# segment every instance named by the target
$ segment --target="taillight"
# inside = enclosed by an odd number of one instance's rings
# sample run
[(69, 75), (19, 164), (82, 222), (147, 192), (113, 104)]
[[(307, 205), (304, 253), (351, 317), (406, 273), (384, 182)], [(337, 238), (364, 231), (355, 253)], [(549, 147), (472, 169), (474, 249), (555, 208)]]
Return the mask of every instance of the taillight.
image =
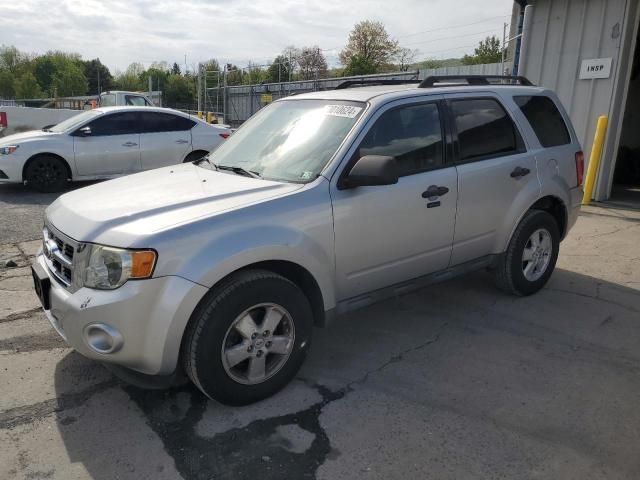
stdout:
[(6, 112), (0, 112), (0, 127), (5, 128), (8, 126), (7, 117), (7, 116)]
[(577, 186), (582, 185), (584, 177), (584, 155), (582, 151), (578, 151), (575, 155), (576, 172), (577, 182)]
[(227, 139), (230, 135), (230, 133), (219, 133), (219, 136), (223, 138), (223, 139)]

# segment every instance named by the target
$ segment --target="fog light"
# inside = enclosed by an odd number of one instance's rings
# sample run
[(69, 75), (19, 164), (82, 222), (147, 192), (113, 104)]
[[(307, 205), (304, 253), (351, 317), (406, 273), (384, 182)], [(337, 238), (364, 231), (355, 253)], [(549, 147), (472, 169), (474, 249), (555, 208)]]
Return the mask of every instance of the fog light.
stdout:
[(123, 346), (123, 338), (120, 332), (111, 326), (104, 324), (89, 324), (84, 330), (85, 340), (90, 348), (100, 354), (109, 354), (117, 352)]

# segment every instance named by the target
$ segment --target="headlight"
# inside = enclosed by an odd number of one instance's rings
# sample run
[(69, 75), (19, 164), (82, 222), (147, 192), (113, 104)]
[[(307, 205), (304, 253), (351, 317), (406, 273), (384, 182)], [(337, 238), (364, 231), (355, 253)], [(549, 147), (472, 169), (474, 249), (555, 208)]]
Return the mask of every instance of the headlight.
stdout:
[(84, 273), (83, 283), (85, 287), (100, 289), (116, 289), (130, 279), (142, 279), (151, 277), (156, 260), (156, 253), (151, 250), (128, 250), (96, 245), (92, 245)]
[(19, 145), (14, 145), (10, 146), (0, 147), (0, 155), (7, 155), (13, 153), (18, 149)]

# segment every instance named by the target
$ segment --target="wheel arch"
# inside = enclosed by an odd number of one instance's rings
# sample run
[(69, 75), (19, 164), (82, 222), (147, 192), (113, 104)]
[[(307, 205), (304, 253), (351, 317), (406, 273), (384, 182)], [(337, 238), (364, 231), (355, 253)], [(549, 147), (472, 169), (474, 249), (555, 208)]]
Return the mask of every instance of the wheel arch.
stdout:
[(552, 194), (548, 194), (535, 200), (529, 207), (524, 210), (514, 223), (503, 249), (504, 252), (511, 241), (518, 226), (527, 213), (532, 210), (540, 210), (545, 211), (551, 214), (557, 222), (560, 233), (561, 241), (567, 233), (568, 215), (568, 210), (565, 202), (557, 196)]
[[(200, 153), (202, 154), (202, 156), (209, 154), (210, 152), (206, 150), (202, 149), (196, 149), (189, 152), (187, 154), (183, 159), (183, 163), (185, 163), (192, 160), (188, 160), (191, 156), (195, 157), (195, 154)], [(202, 157), (197, 157), (200, 158)]]
[(70, 164), (65, 158), (58, 154), (47, 152), (41, 152), (31, 156), (24, 164), (22, 170), (22, 179), (23, 183), (26, 179), (25, 177), (26, 171), (30, 163), (36, 159), (42, 157), (53, 157), (58, 159), (62, 161), (66, 168), (67, 169), (68, 179), (73, 179), (73, 176)]
[(266, 270), (277, 274), (289, 280), (300, 288), (309, 301), (312, 311), (314, 319), (314, 325), (319, 326), (325, 326), (326, 322), (324, 303), (324, 298), (319, 284), (313, 275), (309, 270), (295, 262), (284, 260), (266, 260), (252, 263), (239, 268), (229, 273), (215, 283), (209, 290), (210, 291), (222, 284), (238, 272), (250, 270)]

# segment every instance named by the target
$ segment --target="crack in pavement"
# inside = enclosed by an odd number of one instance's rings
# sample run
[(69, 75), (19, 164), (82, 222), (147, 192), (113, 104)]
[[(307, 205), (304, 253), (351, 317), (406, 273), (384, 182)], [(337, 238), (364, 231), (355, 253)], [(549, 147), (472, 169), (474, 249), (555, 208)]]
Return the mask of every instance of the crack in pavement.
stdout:
[(5, 317), (0, 319), (0, 324), (3, 323), (14, 321), (30, 317), (35, 314), (39, 312), (43, 312), (42, 306), (39, 306), (25, 311), (12, 313)]
[(608, 304), (615, 305), (621, 308), (634, 312), (640, 312), (640, 310), (628, 305), (618, 302), (600, 297), (599, 294), (601, 283), (596, 285), (597, 294), (593, 295), (552, 287), (545, 287), (544, 290), (575, 295), (577, 296), (589, 298), (596, 300), (601, 301)]
[[(382, 371), (395, 363), (402, 362), (407, 354), (425, 348), (439, 340), (447, 323), (440, 326), (435, 336), (424, 342), (395, 354), (384, 363), (336, 391), (330, 389), (311, 380), (300, 377), (296, 378), (320, 394), (321, 400), (301, 410), (291, 413), (255, 420), (242, 427), (233, 428), (210, 437), (203, 437), (197, 434), (196, 430), (210, 401), (191, 385), (160, 394), (131, 387), (123, 388), (145, 414), (148, 424), (163, 442), (166, 452), (174, 461), (178, 471), (186, 480), (218, 478), (251, 479), (314, 478), (318, 469), (328, 458), (339, 455), (338, 451), (332, 448), (329, 437), (320, 423), (320, 416), (326, 406), (345, 397), (357, 385), (362, 385), (374, 374)], [(282, 439), (278, 435), (278, 428), (295, 426), (314, 435), (313, 441), (304, 452), (294, 451), (283, 447)], [(190, 391), (190, 404), (184, 415), (179, 414), (177, 395)], [(173, 402), (169, 410), (175, 412), (175, 418), (166, 420), (166, 402)]]
[(352, 387), (355, 385), (361, 385), (367, 382), (370, 375), (381, 372), (392, 364), (400, 362), (404, 360), (405, 355), (422, 349), (437, 342), (440, 338), (448, 324), (448, 322), (444, 322), (438, 329), (434, 337), (416, 346), (404, 350), (393, 356), (387, 361), (377, 368), (366, 372), (361, 378), (350, 382), (344, 388), (348, 392), (352, 391)]
[(17, 426), (30, 423), (55, 413), (58, 413), (85, 404), (93, 395), (102, 392), (121, 383), (113, 379), (105, 382), (99, 383), (80, 392), (63, 394), (55, 398), (28, 405), (11, 408), (0, 412), (0, 430), (5, 429), (11, 429)]

